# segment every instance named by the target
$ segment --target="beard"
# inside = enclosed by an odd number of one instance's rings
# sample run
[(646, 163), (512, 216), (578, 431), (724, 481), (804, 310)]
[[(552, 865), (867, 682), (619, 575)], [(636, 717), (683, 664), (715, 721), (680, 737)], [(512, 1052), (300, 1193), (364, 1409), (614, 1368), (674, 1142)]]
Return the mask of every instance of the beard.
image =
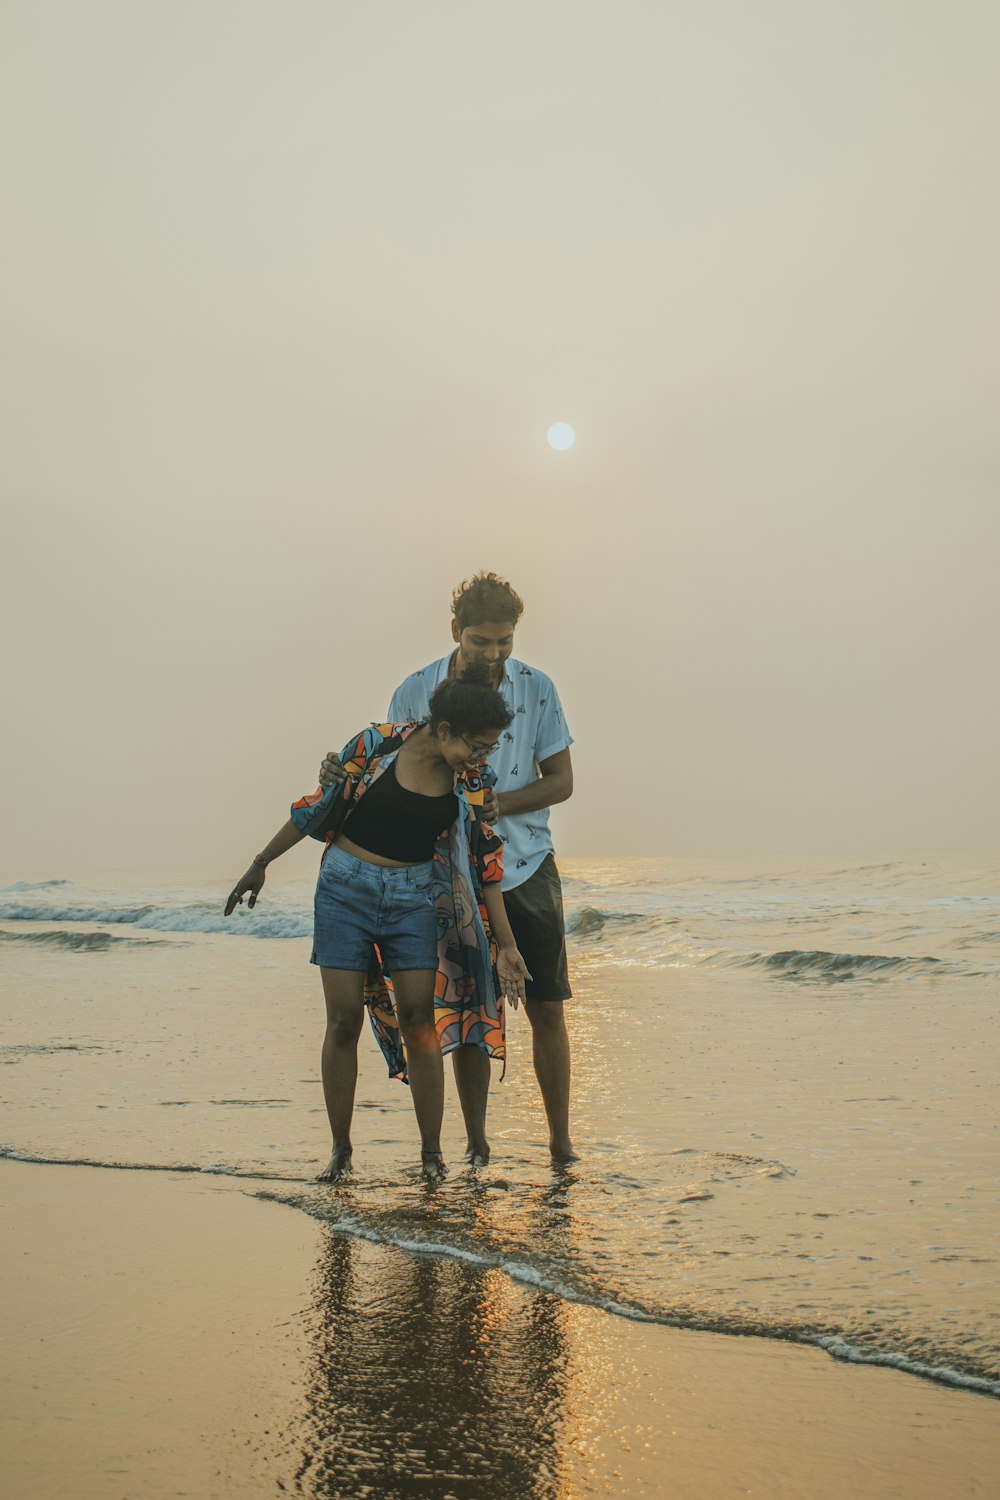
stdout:
[(489, 667), (493, 686), (497, 687), (502, 679), (506, 657), (492, 664), (486, 662), (483, 657), (469, 653), (459, 644), (456, 652), (455, 667), (456, 675), (462, 676), (469, 665), (473, 663), (483, 663)]

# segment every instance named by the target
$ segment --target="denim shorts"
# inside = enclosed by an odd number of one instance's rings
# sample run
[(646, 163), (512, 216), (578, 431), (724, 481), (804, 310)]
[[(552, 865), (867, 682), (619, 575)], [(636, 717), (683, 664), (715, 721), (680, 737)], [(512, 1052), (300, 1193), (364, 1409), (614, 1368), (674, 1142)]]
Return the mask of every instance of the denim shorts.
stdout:
[(315, 892), (313, 963), (323, 967), (355, 971), (367, 971), (375, 944), (379, 946), (384, 971), (419, 969), (437, 970), (437, 919), (432, 886), (432, 861), (407, 867), (383, 867), (359, 859), (332, 844), (324, 856)]

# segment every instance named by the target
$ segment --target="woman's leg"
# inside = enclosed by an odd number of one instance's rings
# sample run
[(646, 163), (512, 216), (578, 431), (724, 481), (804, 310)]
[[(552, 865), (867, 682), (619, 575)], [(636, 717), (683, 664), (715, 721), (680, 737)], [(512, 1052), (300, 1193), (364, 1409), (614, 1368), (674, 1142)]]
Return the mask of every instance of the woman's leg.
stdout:
[(490, 1147), (486, 1135), (486, 1121), (488, 1097), (491, 1078), (490, 1056), (478, 1046), (461, 1045), (452, 1052), (454, 1075), (467, 1133), (466, 1154), (472, 1166), (485, 1166), (490, 1160)]
[(413, 1103), (421, 1139), (421, 1150), (425, 1174), (431, 1177), (440, 1176), (443, 1170), (440, 1141), (444, 1096), (443, 1058), (434, 1022), (434, 992), (435, 970), (412, 970), (394, 971), (392, 978), (397, 1016), (407, 1053), (407, 1068)]
[(326, 1028), (322, 1051), (322, 1076), (324, 1095), (333, 1141), (332, 1158), (317, 1180), (335, 1182), (351, 1170), (352, 1143), (350, 1135), (357, 1075), (357, 1045), (364, 1017), (364, 973), (323, 967), (321, 971), (326, 1007)]

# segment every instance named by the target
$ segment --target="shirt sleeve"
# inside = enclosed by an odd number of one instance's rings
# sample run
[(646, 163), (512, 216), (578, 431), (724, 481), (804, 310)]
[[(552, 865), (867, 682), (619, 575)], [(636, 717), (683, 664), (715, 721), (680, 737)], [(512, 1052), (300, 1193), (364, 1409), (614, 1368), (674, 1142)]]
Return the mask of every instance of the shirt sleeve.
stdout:
[(482, 885), (498, 883), (503, 879), (503, 842), (489, 824), (483, 823), (480, 827), (479, 847), (477, 853), (477, 872)]
[(370, 742), (373, 730), (366, 730), (347, 743), (339, 754), (348, 777), (343, 783), (324, 788), (319, 786), (315, 793), (305, 795), (293, 802), (290, 812), (291, 820), (298, 829), (316, 839), (324, 840), (343, 821), (359, 780), (364, 771), (373, 748)]
[(392, 697), (388, 711), (388, 721), (400, 724), (414, 722), (425, 716), (415, 711), (414, 695), (410, 691), (412, 679), (408, 678), (397, 687)]
[(572, 745), (573, 738), (568, 729), (555, 685), (548, 678), (540, 688), (539, 715), (534, 751), (536, 761), (540, 762)]
[(483, 817), (483, 803), (487, 792), (495, 788), (498, 779), (491, 766), (485, 765), (467, 776), (465, 792), (472, 813), (473, 825), (473, 835), (470, 851), (475, 862), (475, 870), (480, 886), (500, 882), (503, 876), (503, 841)]

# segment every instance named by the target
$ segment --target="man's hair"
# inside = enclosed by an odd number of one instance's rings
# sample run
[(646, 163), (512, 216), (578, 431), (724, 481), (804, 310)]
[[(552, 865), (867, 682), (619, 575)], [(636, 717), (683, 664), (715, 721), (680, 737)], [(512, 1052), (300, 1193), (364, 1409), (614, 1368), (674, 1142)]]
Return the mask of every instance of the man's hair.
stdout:
[(470, 579), (463, 580), (452, 596), (452, 611), (460, 630), (490, 621), (501, 621), (516, 625), (523, 611), (523, 602), (510, 583), (495, 572), (480, 571)]

